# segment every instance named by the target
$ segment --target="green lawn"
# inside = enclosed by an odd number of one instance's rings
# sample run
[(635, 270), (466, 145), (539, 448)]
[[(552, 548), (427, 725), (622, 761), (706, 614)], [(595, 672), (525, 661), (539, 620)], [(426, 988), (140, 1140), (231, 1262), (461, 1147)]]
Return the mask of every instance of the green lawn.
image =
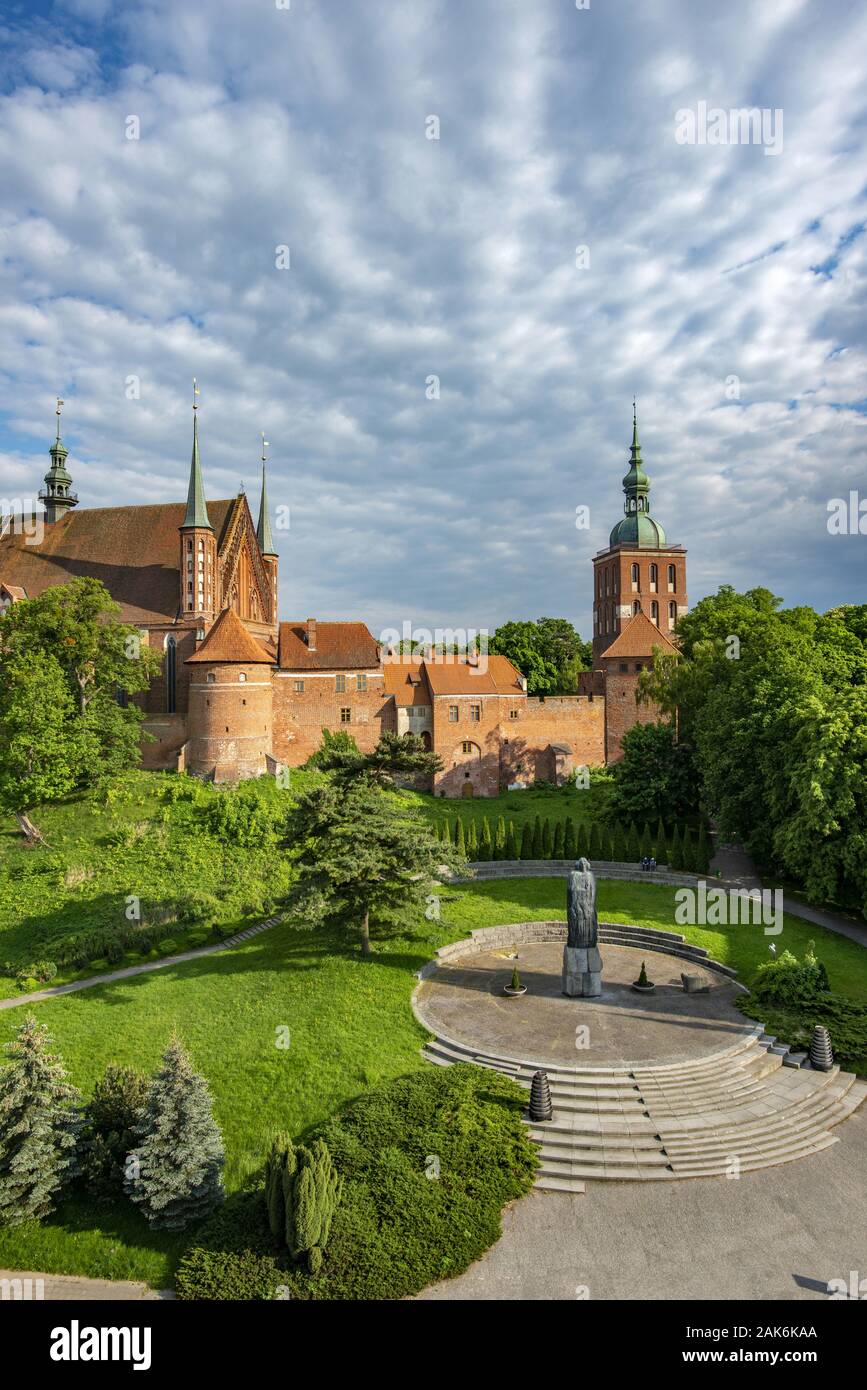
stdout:
[(509, 792), (493, 797), (459, 799), (438, 797), (428, 793), (406, 792), (407, 796), (417, 804), (429, 820), (438, 826), (445, 820), (452, 823), (459, 815), (466, 828), (474, 821), (479, 831), (486, 817), (493, 833), (496, 829), (498, 818), (502, 815), (507, 825), (511, 819), (518, 830), (528, 821), (532, 824), (537, 814), (543, 822), (547, 816), (553, 824), (571, 817), (578, 822), (589, 823), (594, 820), (605, 820), (613, 786), (610, 777), (594, 777), (587, 789), (578, 789), (572, 786), (555, 789), (548, 787), (532, 787), (520, 792)]
[[(445, 891), (441, 924), (422, 923), (415, 936), (378, 943), (374, 958), (364, 962), (344, 940), (282, 925), (232, 950), (162, 971), (52, 1000), (34, 1010), (49, 1027), (73, 1081), (87, 1093), (110, 1060), (151, 1070), (175, 1027), (210, 1083), (227, 1147), (227, 1187), (237, 1189), (260, 1168), (271, 1132), (284, 1128), (296, 1136), (378, 1082), (425, 1065), (418, 1054), (425, 1035), (413, 1018), (408, 1004), (416, 971), (438, 946), (468, 933), (471, 927), (564, 916), (564, 885), (560, 879), (512, 880), (453, 886)], [(169, 1284), (179, 1253), (189, 1237), (152, 1233), (132, 1206), (100, 1208), (76, 1198), (44, 1225), (0, 1231), (0, 1266), (121, 1278), (142, 1278), (160, 1287)], [(855, 943), (788, 916), (776, 946), (800, 954), (811, 938), (828, 969), (832, 987), (854, 999), (867, 1000), (867, 953)], [(602, 919), (630, 921), (675, 930), (673, 888), (599, 880), (599, 908)], [(759, 927), (685, 928), (682, 933), (748, 978), (767, 954), (768, 940)], [(5, 1042), (22, 1020), (20, 1010), (0, 1011), (0, 1041)], [(291, 1030), (288, 1050), (275, 1045), (283, 1026)]]

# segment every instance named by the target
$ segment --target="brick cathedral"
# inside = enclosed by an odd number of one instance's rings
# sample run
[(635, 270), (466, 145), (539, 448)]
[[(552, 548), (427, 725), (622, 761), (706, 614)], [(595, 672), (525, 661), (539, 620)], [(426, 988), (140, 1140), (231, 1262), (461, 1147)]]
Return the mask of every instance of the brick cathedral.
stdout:
[(616, 762), (623, 735), (635, 722), (659, 719), (658, 709), (635, 702), (638, 675), (654, 660), (654, 650), (675, 651), (670, 635), (687, 606), (685, 549), (669, 543), (652, 513), (635, 418), (629, 468), (623, 480), (624, 515), (612, 529), (608, 547), (594, 556), (593, 671), (583, 673), (578, 695), (529, 697), (523, 675), (503, 656), (402, 655), (381, 646), (363, 622), (278, 619), (278, 558), (271, 530), (264, 463), (256, 525), (244, 491), (232, 499), (206, 500), (200, 456), (196, 406), (187, 502), (92, 509), (79, 508), (58, 426), (40, 498), (44, 508), (42, 540), (10, 528), (0, 538), (0, 609), (81, 575), (98, 578), (121, 608), (122, 620), (138, 628), (143, 642), (163, 653), (162, 675), (139, 700), (145, 713), (144, 765), (154, 769), (183, 770), (224, 783), (304, 763), (320, 744), (323, 729), (348, 731), (364, 751), (374, 747), (382, 731), (415, 732), (444, 762), (432, 790), (448, 797), (489, 795), (541, 779), (561, 783), (575, 767)]

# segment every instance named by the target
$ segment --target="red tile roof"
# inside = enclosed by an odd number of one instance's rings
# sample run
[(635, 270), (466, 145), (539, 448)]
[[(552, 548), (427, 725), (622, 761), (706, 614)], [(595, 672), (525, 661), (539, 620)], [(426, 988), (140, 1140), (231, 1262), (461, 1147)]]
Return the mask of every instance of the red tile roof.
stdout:
[[(28, 544), (26, 534), (8, 534), (0, 539), (0, 582), (22, 587), (32, 599), (51, 587), (81, 576), (98, 578), (121, 606), (121, 620), (138, 625), (175, 620), (179, 606), (179, 530), (186, 511), (184, 502), (138, 506), (72, 510), (53, 524), (45, 524), (43, 541), (38, 545)], [(219, 542), (236, 499), (208, 501), (209, 515)]]
[(506, 657), (498, 655), (482, 655), (476, 664), (461, 656), (438, 656), (426, 657), (402, 655), (384, 663), (387, 692), (394, 695), (398, 705), (428, 703), (430, 698), (426, 689), (423, 698), (415, 693), (409, 679), (410, 672), (419, 672), (434, 696), (453, 695), (523, 695), (520, 673)]
[(241, 664), (254, 663), (273, 664), (273, 658), (246, 628), (234, 610), (226, 608), (221, 613), (196, 652), (186, 660), (186, 664), (220, 662)]
[(360, 622), (318, 622), (316, 629), (316, 648), (311, 652), (306, 641), (307, 622), (281, 622), (279, 628), (279, 667), (285, 670), (370, 670), (379, 667), (379, 646), (365, 624)]
[(659, 647), (666, 653), (676, 653), (677, 648), (671, 641), (642, 611), (632, 617), (612, 644), (602, 655), (603, 659), (634, 657), (651, 657), (654, 647)]

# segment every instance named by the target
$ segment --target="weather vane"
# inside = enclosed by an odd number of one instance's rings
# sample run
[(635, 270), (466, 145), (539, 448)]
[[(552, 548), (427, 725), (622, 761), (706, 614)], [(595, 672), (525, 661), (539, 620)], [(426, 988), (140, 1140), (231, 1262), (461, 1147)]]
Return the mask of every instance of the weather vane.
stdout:
[(57, 400), (56, 410), (57, 422), (57, 438), (60, 439), (60, 421), (61, 411), (64, 404), (64, 400), (58, 397)]
[(261, 457), (263, 465), (267, 462), (267, 454), (266, 452), (269, 446), (269, 442), (265, 437), (264, 432), (261, 432), (262, 446), (262, 453)]
[(199, 390), (197, 386), (196, 378), (193, 378), (193, 409), (194, 411), (198, 409), (198, 404), (197, 399), (200, 394)]

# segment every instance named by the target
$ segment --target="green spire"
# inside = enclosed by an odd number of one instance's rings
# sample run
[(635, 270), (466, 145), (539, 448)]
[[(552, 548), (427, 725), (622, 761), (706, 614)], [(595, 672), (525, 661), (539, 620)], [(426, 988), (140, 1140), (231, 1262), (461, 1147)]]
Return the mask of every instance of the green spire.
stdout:
[(256, 534), (260, 550), (263, 556), (273, 557), (277, 555), (274, 545), (271, 528), (266, 483), (266, 453), (268, 442), (262, 433), (262, 482), (259, 515)]
[(197, 422), (197, 397), (199, 393), (194, 378), (193, 427), (193, 439), (191, 465), (186, 514), (181, 529), (194, 527), (206, 529), (212, 529), (207, 510), (199, 454)]
[(52, 523), (77, 504), (77, 495), (71, 491), (72, 479), (66, 467), (68, 452), (63, 444), (60, 433), (60, 416), (64, 401), (57, 397), (56, 418), (57, 416), (56, 439), (50, 450), (51, 465), (44, 478), (44, 488), (38, 497), (43, 503), (48, 521)]
[(659, 548), (666, 544), (664, 529), (650, 516), (649, 492), (650, 488), (649, 478), (644, 470), (638, 433), (636, 406), (633, 400), (633, 434), (630, 452), (630, 466), (622, 481), (623, 490), (625, 495), (624, 508), (625, 517), (612, 529), (609, 545), (625, 544), (642, 548)]

